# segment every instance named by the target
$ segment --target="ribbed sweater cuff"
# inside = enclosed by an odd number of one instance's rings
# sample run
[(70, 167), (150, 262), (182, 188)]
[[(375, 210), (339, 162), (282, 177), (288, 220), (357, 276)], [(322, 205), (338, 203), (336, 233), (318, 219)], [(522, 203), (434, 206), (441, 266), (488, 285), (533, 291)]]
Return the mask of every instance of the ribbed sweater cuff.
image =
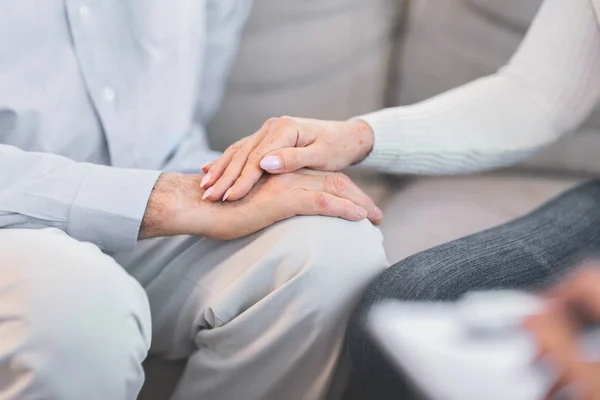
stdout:
[[(401, 149), (408, 150), (401, 144), (405, 141), (402, 136), (402, 122), (397, 118), (389, 118), (389, 116), (384, 116), (385, 110), (382, 111), (376, 112), (357, 117), (359, 119), (365, 121), (372, 129), (374, 133), (374, 145), (371, 152), (359, 165), (363, 167), (387, 171), (391, 169), (397, 169), (402, 157)], [(403, 144), (408, 146), (408, 143)]]

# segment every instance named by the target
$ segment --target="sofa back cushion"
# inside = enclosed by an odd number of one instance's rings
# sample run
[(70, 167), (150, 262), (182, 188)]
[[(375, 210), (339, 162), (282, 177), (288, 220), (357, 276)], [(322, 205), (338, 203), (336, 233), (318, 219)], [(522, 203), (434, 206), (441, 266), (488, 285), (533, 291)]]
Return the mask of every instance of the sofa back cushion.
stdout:
[(269, 117), (287, 115), (335, 119), (344, 119), (383, 107), (392, 45), (391, 36), (399, 19), (396, 14), (400, 2), (396, 0), (331, 0), (309, 1), (285, 0), (255, 0), (254, 9), (246, 27), (246, 31), (222, 106), (209, 127), (209, 139), (214, 149), (222, 149), (240, 138), (254, 133)]

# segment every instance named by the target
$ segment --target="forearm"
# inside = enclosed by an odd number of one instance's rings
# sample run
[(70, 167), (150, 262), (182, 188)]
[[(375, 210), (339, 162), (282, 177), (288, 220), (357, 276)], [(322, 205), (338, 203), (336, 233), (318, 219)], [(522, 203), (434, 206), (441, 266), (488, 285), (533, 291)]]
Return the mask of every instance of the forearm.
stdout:
[(553, 125), (551, 116), (537, 96), (510, 82), (503, 75), (494, 75), (477, 81), (413, 106), (385, 110), (362, 117), (373, 129), (375, 138), (373, 149), (362, 165), (394, 173), (441, 174), (466, 173), (508, 165), (526, 158), (542, 147), (552, 142), (564, 132)]
[(588, 114), (597, 102), (600, 92), (600, 48), (596, 45), (600, 39), (596, 17), (590, 1), (546, 0), (520, 48), (508, 65), (497, 74), (474, 82), (413, 106), (386, 110), (363, 117), (375, 132), (375, 144), (364, 164), (387, 171), (402, 173), (456, 173), (477, 171), (514, 163), (528, 156), (578, 125)]
[(196, 215), (202, 213), (207, 207), (200, 201), (203, 191), (200, 187), (202, 175), (197, 174), (163, 173), (158, 179), (151, 192), (140, 228), (139, 239), (187, 234), (203, 235), (205, 228), (202, 224), (207, 220), (203, 218), (195, 219), (194, 224), (190, 224), (189, 218), (191, 210), (195, 210)]

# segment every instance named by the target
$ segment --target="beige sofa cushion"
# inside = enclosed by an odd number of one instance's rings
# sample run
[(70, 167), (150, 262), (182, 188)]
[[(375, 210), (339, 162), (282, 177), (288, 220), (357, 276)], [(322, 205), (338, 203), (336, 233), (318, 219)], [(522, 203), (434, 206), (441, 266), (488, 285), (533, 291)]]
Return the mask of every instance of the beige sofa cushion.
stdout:
[[(399, 81), (395, 99), (397, 104), (412, 104), (471, 81), (479, 77), (492, 73), (509, 59), (517, 47), (527, 28), (508, 28), (504, 19), (497, 16), (493, 20), (489, 15), (498, 8), (482, 10), (482, 4), (503, 3), (496, 0), (412, 0), (407, 17), (407, 27), (404, 47), (397, 65)], [(522, 0), (510, 3), (540, 3), (542, 0)]]
[(464, 0), (471, 8), (477, 10), (483, 17), (491, 20), (490, 22), (504, 25), (508, 29), (523, 32), (527, 29), (538, 10), (542, 0)]
[(395, 14), (399, 3), (395, 0), (324, 0), (318, 1), (274, 0), (256, 0), (253, 12), (248, 23), (238, 59), (234, 67), (223, 105), (209, 128), (209, 139), (214, 149), (222, 149), (234, 141), (252, 133), (269, 117), (287, 115), (337, 119), (343, 119), (383, 107), (384, 93), (387, 81), (391, 46), (390, 36), (398, 19)]
[(385, 217), (381, 229), (384, 236), (384, 244), (390, 262), (396, 262), (412, 254), (440, 244), (507, 222), (532, 210), (551, 198), (582, 181), (577, 178), (555, 178), (528, 175), (489, 174), (485, 175), (438, 178), (418, 178), (399, 183), (383, 209)]
[[(412, 0), (408, 21), (404, 50), (397, 64), (399, 86), (395, 90), (394, 104), (412, 104), (480, 77), (494, 72), (508, 61), (520, 43), (542, 0)], [(578, 132), (563, 139), (523, 165), (528, 167), (561, 170), (600, 172), (600, 158), (596, 155), (600, 146), (600, 112), (596, 111)], [(595, 149), (596, 157), (590, 149)]]

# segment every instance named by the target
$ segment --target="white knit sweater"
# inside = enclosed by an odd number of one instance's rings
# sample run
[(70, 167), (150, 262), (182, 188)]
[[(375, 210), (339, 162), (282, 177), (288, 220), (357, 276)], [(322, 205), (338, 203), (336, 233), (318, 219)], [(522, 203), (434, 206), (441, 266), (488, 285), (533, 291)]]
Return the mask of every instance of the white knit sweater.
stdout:
[(511, 164), (523, 159), (573, 129), (585, 119), (600, 98), (600, 0), (546, 0), (519, 49), (508, 64), (497, 73), (411, 106), (387, 109), (360, 117), (370, 124), (376, 134), (373, 152), (361, 164), (388, 172), (437, 174), (472, 172)]

